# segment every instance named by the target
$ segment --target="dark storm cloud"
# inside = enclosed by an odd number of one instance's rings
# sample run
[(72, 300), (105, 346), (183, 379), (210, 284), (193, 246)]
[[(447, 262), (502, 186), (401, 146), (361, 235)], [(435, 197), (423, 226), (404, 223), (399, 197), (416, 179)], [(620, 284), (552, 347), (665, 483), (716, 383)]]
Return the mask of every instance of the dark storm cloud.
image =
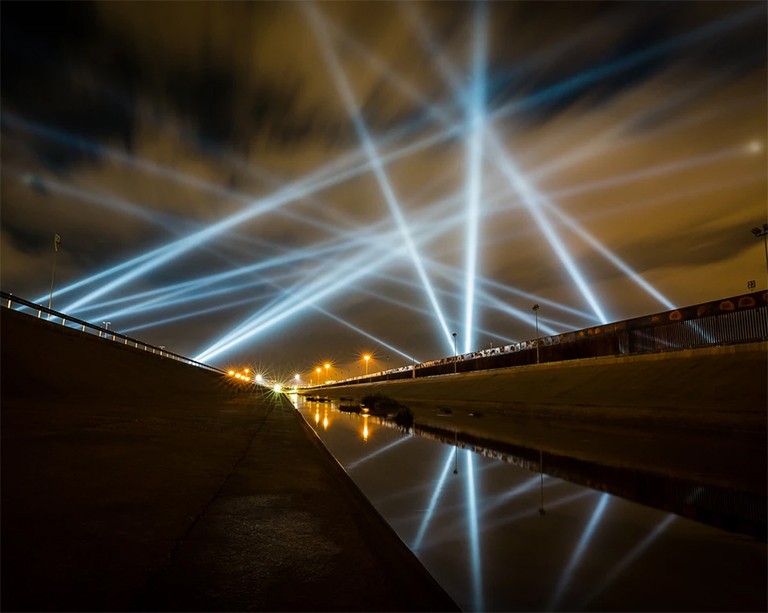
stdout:
[[(4, 107), (44, 123), (72, 130), (83, 138), (101, 141), (118, 140), (130, 151), (134, 124), (133, 88), (135, 79), (132, 61), (119, 49), (104, 44), (93, 5), (85, 2), (4, 2), (2, 9), (2, 95)], [(73, 164), (92, 157), (87, 148), (72, 144), (68, 146), (35, 142), (36, 150), (50, 168), (64, 171)], [(119, 96), (110, 88), (119, 87)], [(110, 75), (120, 74), (117, 80)]]

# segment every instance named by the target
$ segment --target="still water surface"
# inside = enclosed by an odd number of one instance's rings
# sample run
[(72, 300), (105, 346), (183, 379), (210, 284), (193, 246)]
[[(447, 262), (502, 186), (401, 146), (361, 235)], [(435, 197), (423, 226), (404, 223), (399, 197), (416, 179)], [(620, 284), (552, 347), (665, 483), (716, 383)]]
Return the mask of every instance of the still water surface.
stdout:
[(294, 404), (364, 494), (461, 608), (468, 611), (617, 610), (711, 610), (766, 611), (766, 544), (749, 537), (732, 534), (559, 479), (436, 441), (406, 433), (374, 417), (339, 412), (335, 404), (314, 402), (293, 396)]

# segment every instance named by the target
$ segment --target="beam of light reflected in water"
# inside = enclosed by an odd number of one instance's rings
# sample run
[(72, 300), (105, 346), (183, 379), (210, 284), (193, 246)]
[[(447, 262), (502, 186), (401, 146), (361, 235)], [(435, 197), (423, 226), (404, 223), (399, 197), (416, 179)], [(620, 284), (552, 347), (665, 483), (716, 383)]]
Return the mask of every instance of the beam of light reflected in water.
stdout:
[(440, 441), (406, 433), (376, 417), (339, 412), (334, 403), (327, 406), (328, 425), (324, 427), (319, 410), (295, 396), (295, 406), (369, 500), (464, 611), (616, 610), (672, 611), (768, 610), (768, 567), (765, 543), (745, 536), (733, 534), (560, 479), (535, 472)]

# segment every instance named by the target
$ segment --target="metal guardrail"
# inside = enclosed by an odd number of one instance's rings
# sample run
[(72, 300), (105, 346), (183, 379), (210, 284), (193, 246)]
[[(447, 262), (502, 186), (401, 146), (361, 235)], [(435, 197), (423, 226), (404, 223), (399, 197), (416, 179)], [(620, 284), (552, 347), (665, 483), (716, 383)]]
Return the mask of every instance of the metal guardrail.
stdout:
[(768, 340), (768, 291), (759, 291), (751, 293), (598, 326), (446, 358), (338, 381), (324, 387), (416, 378), (587, 358), (610, 356), (620, 356)]
[(41, 319), (46, 315), (46, 320), (55, 322), (60, 319), (60, 325), (72, 329), (78, 329), (82, 332), (97, 335), (102, 338), (110, 339), (115, 342), (121, 341), (125, 345), (146, 351), (164, 358), (172, 359), (221, 374), (228, 374), (224, 370), (202, 363), (181, 355), (168, 351), (163, 347), (159, 347), (82, 320), (31, 302), (0, 290), (0, 298), (2, 307), (19, 311), (23, 309), (14, 309), (14, 306), (25, 307), (37, 313), (37, 318)]

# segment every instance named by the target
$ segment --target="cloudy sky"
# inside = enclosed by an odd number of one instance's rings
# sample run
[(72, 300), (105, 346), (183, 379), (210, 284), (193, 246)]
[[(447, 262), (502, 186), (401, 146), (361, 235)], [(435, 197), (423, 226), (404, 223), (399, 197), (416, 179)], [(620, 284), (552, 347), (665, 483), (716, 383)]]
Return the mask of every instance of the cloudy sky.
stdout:
[(219, 366), (241, 363), (308, 375), (319, 361), (333, 360), (338, 376), (360, 374), (362, 352), (373, 352), (378, 368), (451, 355), (454, 331), (459, 353), (534, 337), (532, 305), (537, 302), (542, 332), (555, 333), (716, 299), (767, 287), (765, 253), (749, 230), (766, 222), (766, 3), (765, 2), (511, 2), (480, 4), (449, 2), (102, 2), (2, 2), (2, 289), (46, 305), (49, 298), (56, 232), (63, 238), (56, 260), (54, 308)]

